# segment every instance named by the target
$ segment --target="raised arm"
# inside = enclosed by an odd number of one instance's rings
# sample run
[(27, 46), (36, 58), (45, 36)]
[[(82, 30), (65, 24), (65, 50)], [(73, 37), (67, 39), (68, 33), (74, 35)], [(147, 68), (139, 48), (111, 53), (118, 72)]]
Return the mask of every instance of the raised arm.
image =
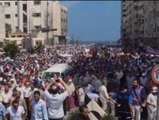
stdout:
[(70, 94), (68, 85), (64, 82), (62, 78), (59, 78), (60, 83), (64, 86), (65, 90), (68, 92), (69, 96)]

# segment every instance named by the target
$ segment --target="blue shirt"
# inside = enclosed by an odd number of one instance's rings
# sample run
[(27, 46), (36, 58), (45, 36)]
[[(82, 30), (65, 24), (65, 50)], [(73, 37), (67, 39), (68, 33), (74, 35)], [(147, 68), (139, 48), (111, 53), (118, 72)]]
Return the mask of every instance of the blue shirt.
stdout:
[(3, 119), (6, 114), (7, 113), (5, 108), (3, 104), (0, 102), (0, 120), (4, 120)]
[[(141, 106), (139, 105), (142, 104), (144, 100), (145, 92), (144, 88), (141, 86), (140, 87), (135, 89), (136, 90), (132, 90), (132, 92), (130, 96), (129, 95), (129, 100), (130, 104), (137, 106)], [(139, 99), (139, 103), (135, 103), (134, 100), (134, 98)], [(136, 95), (135, 93), (136, 91)], [(135, 91), (135, 92), (134, 93), (134, 91)]]
[(37, 103), (34, 99), (32, 102), (32, 107), (31, 116), (31, 120), (48, 120), (48, 117), (46, 104), (41, 98)]

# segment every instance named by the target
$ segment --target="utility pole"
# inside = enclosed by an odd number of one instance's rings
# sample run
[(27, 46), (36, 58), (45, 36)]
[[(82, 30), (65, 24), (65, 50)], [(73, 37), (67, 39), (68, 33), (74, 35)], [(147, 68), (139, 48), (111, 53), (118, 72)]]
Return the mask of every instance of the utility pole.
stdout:
[(20, 2), (22, 1), (17, 0), (17, 16), (18, 20), (17, 18), (17, 24), (19, 30), (20, 28)]
[[(48, 7), (49, 3), (48, 0), (47, 1), (47, 7), (46, 11), (47, 9), (46, 15), (47, 13), (46, 20), (47, 18), (46, 24), (46, 28), (49, 29), (48, 22)], [(47, 32), (46, 35), (47, 33), (46, 40), (47, 38), (46, 42), (47, 40), (47, 44), (48, 46), (50, 42), (49, 41), (49, 31), (47, 31)]]

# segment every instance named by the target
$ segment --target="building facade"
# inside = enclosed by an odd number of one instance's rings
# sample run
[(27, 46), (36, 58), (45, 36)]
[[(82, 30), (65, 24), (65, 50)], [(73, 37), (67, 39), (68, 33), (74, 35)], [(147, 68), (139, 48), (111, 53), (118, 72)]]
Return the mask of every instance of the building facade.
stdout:
[(0, 27), (1, 25), (0, 32), (0, 46), (2, 46), (3, 41), (5, 37), (5, 20), (3, 16), (4, 16), (4, 8), (1, 4), (0, 7)]
[(66, 37), (68, 33), (67, 26), (68, 23), (66, 22), (68, 21), (67, 18), (67, 11), (68, 11), (66, 7), (62, 5), (57, 1), (53, 3), (53, 27), (57, 29), (57, 30), (53, 32), (54, 39), (54, 43), (53, 43), (54, 45), (61, 44), (65, 44), (66, 42)]
[(124, 45), (137, 46), (143, 45), (148, 46), (157, 47), (159, 46), (156, 46), (159, 41), (159, 2), (157, 1), (122, 1), (122, 7), (121, 32), (121, 38), (122, 42)]
[(0, 1), (0, 6), (1, 4), (4, 8), (4, 12), (5, 24), (7, 24), (7, 26), (10, 26), (11, 32), (16, 32), (17, 30), (18, 29), (23, 32), (27, 32), (27, 14), (26, 1)]
[[(0, 6), (1, 4), (4, 8), (5, 13), (4, 11), (5, 24), (10, 27), (10, 33), (14, 33), (18, 31), (31, 34), (32, 37), (35, 38), (43, 38), (45, 39), (45, 43), (48, 44), (54, 43), (54, 38), (53, 40), (54, 35), (63, 36), (67, 37), (67, 8), (66, 8), (58, 3), (58, 4), (54, 1), (45, 1), (37, 0), (35, 1), (0, 1)], [(57, 32), (53, 30), (55, 30), (56, 28)], [(55, 20), (56, 22), (53, 21)]]

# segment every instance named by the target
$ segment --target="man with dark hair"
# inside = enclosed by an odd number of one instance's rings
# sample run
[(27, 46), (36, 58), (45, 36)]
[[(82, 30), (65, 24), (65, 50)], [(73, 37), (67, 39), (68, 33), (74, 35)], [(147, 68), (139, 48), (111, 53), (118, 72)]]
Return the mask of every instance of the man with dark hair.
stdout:
[(132, 119), (131, 116), (130, 108), (128, 103), (129, 95), (128, 89), (126, 85), (122, 85), (120, 86), (120, 90), (116, 95), (115, 97), (114, 95), (114, 100), (115, 98), (117, 106), (116, 109), (116, 113), (119, 119), (120, 120), (128, 120)]
[(136, 120), (141, 120), (141, 110), (145, 110), (143, 108), (145, 107), (146, 101), (146, 93), (144, 87), (143, 88), (140, 84), (140, 80), (136, 79), (137, 80), (134, 80), (132, 93), (131, 94), (129, 97), (129, 104), (132, 115), (132, 117)]
[(31, 112), (31, 120), (48, 120), (48, 117), (46, 103), (41, 99), (40, 92), (39, 91), (35, 91), (34, 94), (34, 99), (32, 100), (31, 109), (32, 107)]
[(90, 120), (89, 115), (88, 117), (89, 112), (88, 107), (85, 105), (83, 105), (79, 107), (79, 114), (72, 117), (72, 120)]
[(8, 107), (7, 112), (8, 116), (10, 119), (11, 120), (24, 120), (25, 118), (25, 112), (23, 107), (19, 105), (19, 101), (15, 99), (12, 103), (12, 106)]
[[(64, 115), (63, 104), (64, 101), (69, 94), (69, 90), (67, 85), (60, 77), (58, 81), (58, 83), (56, 80), (52, 80), (52, 81), (46, 89), (45, 91), (47, 102), (48, 100), (47, 108), (48, 106), (48, 114), (49, 120), (63, 120)], [(59, 94), (59, 86), (58, 88), (57, 84), (60, 83), (64, 86), (65, 90), (63, 93)]]

